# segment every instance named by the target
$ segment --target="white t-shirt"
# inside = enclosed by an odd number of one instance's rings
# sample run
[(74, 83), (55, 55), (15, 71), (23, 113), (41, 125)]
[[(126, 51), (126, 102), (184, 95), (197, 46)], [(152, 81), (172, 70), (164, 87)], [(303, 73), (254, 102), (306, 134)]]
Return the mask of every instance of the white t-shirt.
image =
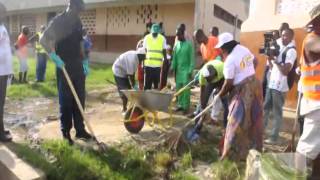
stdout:
[(135, 71), (136, 72), (139, 62), (138, 55), (137, 57), (137, 52), (132, 50), (133, 51), (128, 51), (120, 55), (113, 65), (112, 68), (114, 75), (120, 77), (125, 78), (129, 75), (134, 75)]
[(4, 25), (0, 25), (0, 76), (13, 74), (12, 63), (12, 56), (10, 44), (10, 40), (9, 35)]
[[(287, 81), (287, 76), (283, 75), (276, 64), (273, 64), (273, 66), (271, 70), (270, 79), (268, 87), (271, 89), (277, 90), (281, 92), (285, 92), (289, 91), (289, 89)], [(285, 63), (289, 63), (293, 66), (295, 62), (297, 57), (297, 53), (295, 49), (296, 48), (291, 48), (287, 51), (286, 56)], [(276, 60), (277, 63), (282, 63), (282, 55), (285, 50), (289, 47), (294, 47), (294, 43), (290, 43), (286, 46), (283, 45), (282, 42), (278, 42), (278, 43), (280, 47), (280, 53)]]
[(234, 79), (233, 84), (234, 85), (236, 85), (240, 83), (245, 79), (255, 74), (254, 63), (253, 64), (254, 59), (254, 55), (245, 47), (241, 45), (237, 45), (233, 50), (228, 56), (225, 61), (224, 68), (224, 75), (225, 79)]

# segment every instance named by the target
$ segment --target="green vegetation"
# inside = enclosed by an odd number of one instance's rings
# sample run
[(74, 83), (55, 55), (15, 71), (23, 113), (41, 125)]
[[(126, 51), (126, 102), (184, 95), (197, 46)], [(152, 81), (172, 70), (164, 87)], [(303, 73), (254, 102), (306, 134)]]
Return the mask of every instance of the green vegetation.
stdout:
[(240, 179), (244, 177), (245, 163), (236, 163), (228, 160), (218, 161), (217, 145), (212, 142), (207, 144), (199, 143), (191, 146), (191, 151), (178, 156), (166, 151), (165, 147), (161, 148), (146, 148), (135, 143), (127, 141), (117, 144), (113, 144), (109, 146), (106, 152), (98, 152), (93, 149), (87, 147), (83, 147), (79, 145), (69, 146), (65, 141), (45, 141), (36, 146), (32, 146), (25, 144), (15, 144), (11, 147), (17, 155), (35, 167), (44, 171), (48, 180), (64, 179), (69, 180), (95, 179), (99, 180), (112, 179), (124, 179), (133, 180), (137, 179), (168, 178), (175, 180), (195, 180), (197, 179), (192, 172), (193, 167), (197, 165), (197, 161), (206, 162), (211, 168), (214, 179), (221, 180)]
[(225, 180), (240, 180), (241, 178), (241, 176), (238, 165), (234, 162), (228, 160), (224, 160), (220, 162), (213, 163), (212, 168), (213, 173), (214, 175), (214, 179)]
[[(29, 68), (28, 75), (29, 84), (19, 84), (15, 83), (9, 87), (8, 92), (8, 96), (12, 99), (24, 99), (28, 97), (52, 97), (57, 96), (56, 75), (56, 69), (54, 64), (49, 60), (47, 65), (46, 78), (45, 82), (41, 83), (35, 83), (36, 76), (35, 75), (36, 64), (36, 60), (31, 57), (28, 61)], [(87, 90), (99, 89), (105, 87), (108, 83), (106, 79), (113, 81), (113, 76), (112, 71), (110, 65), (100, 64), (91, 64), (91, 71), (88, 77), (86, 82), (86, 86)], [(18, 61), (15, 57), (14, 62), (14, 66), (15, 78), (18, 79), (18, 70), (19, 68)]]
[(192, 167), (192, 160), (193, 162), (192, 154), (190, 152), (183, 154), (183, 155), (181, 159), (181, 164), (183, 169), (187, 169)]
[(12, 149), (17, 153), (17, 155), (34, 166), (44, 171), (48, 180), (57, 180), (61, 179), (70, 180), (74, 180), (103, 179), (127, 179), (131, 180), (140, 179), (148, 179), (152, 177), (153, 173), (151, 167), (146, 158), (145, 153), (139, 148), (132, 146), (121, 147), (119, 146), (111, 147), (104, 153), (99, 153), (90, 149), (82, 149), (76, 146), (69, 146), (65, 141), (47, 141), (40, 145), (40, 149), (31, 149), (26, 145), (18, 145), (20, 144), (13, 145)]

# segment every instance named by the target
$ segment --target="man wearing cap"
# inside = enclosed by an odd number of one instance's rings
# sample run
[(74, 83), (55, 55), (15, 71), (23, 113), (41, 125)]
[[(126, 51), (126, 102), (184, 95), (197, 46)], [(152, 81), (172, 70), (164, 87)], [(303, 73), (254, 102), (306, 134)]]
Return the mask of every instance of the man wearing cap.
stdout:
[[(173, 58), (172, 62), (171, 69), (175, 74), (176, 86), (176, 90), (178, 91), (185, 86), (191, 81), (192, 75), (193, 70), (195, 65), (194, 54), (194, 50), (193, 46), (191, 42), (186, 40), (184, 34), (184, 30), (180, 28), (179, 27), (176, 34), (178, 38), (177, 44), (175, 45), (173, 53)], [(190, 104), (190, 97), (191, 93), (189, 88), (180, 94), (177, 101), (178, 105), (177, 111), (181, 111), (180, 110), (184, 112), (184, 114), (187, 114), (189, 110)]]
[(300, 66), (301, 74), (300, 80), (301, 90), (303, 96), (301, 100), (300, 111), (300, 115), (305, 117), (304, 120), (303, 132), (299, 140), (296, 151), (305, 158), (313, 160), (312, 174), (310, 179), (320, 179), (320, 135), (320, 130), (319, 132), (320, 124), (320, 75), (320, 59), (319, 61), (320, 53), (320, 4), (311, 11), (311, 21), (306, 25), (308, 26), (312, 25), (312, 31), (305, 38), (303, 42), (303, 52), (300, 60), (301, 68)]
[(151, 33), (147, 35), (144, 39), (143, 46), (146, 50), (146, 58), (144, 62), (144, 69), (145, 73), (144, 82), (144, 89), (147, 90), (152, 89), (152, 85), (154, 89), (158, 89), (159, 87), (160, 80), (161, 68), (163, 64), (163, 61), (167, 61), (166, 52), (166, 40), (164, 36), (160, 34), (160, 28), (159, 24), (153, 24), (151, 29)]
[[(224, 62), (221, 59), (219, 55), (214, 61), (210, 61), (203, 66), (199, 72), (198, 78), (197, 76), (195, 77), (199, 80), (200, 90), (200, 112), (207, 107), (208, 102), (211, 96), (215, 89), (217, 93), (221, 88), (224, 82), (224, 78), (223, 73)], [(201, 124), (197, 127), (195, 136), (199, 135), (202, 128), (202, 124)], [(226, 112), (227, 114), (227, 100), (225, 97), (222, 101), (223, 105), (225, 105)], [(197, 124), (200, 119), (196, 119), (196, 124)]]
[(83, 107), (85, 107), (85, 78), (89, 72), (89, 68), (88, 57), (85, 56), (82, 32), (82, 24), (79, 15), (82, 10), (84, 10), (84, 4), (82, 0), (70, 0), (67, 8), (63, 13), (56, 16), (49, 24), (40, 40), (40, 42), (56, 65), (57, 67), (57, 82), (60, 108), (61, 130), (64, 138), (71, 144), (73, 144), (73, 140), (71, 139), (70, 132), (73, 123), (76, 130), (76, 138), (87, 140), (92, 139), (92, 136), (86, 131), (80, 111), (78, 108), (72, 93), (61, 69), (65, 68), (69, 75), (78, 96)]
[(219, 42), (215, 48), (221, 48), (224, 61), (224, 68), (223, 72), (225, 80), (222, 88), (214, 98), (213, 102), (214, 104), (211, 116), (213, 120), (217, 120), (217, 112), (221, 110), (222, 105), (221, 98), (225, 97), (228, 93), (231, 100), (229, 104), (229, 112), (223, 150), (221, 160), (228, 156), (233, 159), (241, 160), (246, 159), (249, 149), (254, 148), (260, 151), (262, 150), (262, 134), (263, 130), (262, 115), (262, 90), (261, 83), (255, 78), (254, 59), (254, 55), (245, 47), (241, 45), (236, 41), (233, 38), (232, 34), (228, 33), (222, 33), (219, 37)]
[(6, 9), (4, 5), (0, 2), (0, 142), (7, 142), (12, 140), (12, 138), (9, 131), (4, 130), (4, 125), (3, 118), (6, 95), (7, 84), (9, 75), (13, 74), (13, 70), (12, 61), (13, 61), (10, 44), (9, 34), (4, 24), (4, 23), (6, 19)]
[(135, 73), (138, 67), (139, 63), (145, 59), (145, 55), (146, 53), (144, 48), (140, 48), (136, 51), (128, 51), (120, 55), (114, 63), (112, 67), (112, 69), (119, 93), (123, 103), (123, 107), (122, 111), (124, 114), (127, 110), (127, 104), (128, 100), (126, 96), (121, 92), (121, 90), (134, 89), (138, 89), (134, 87), (136, 87), (135, 80)]

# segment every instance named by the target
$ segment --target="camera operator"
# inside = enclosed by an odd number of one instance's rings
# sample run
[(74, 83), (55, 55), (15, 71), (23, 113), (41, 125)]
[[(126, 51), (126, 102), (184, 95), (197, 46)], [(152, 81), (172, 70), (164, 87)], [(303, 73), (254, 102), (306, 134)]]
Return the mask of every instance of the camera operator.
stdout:
[(280, 48), (279, 53), (275, 52), (276, 53), (268, 53), (268, 61), (271, 71), (270, 78), (266, 92), (266, 95), (264, 103), (264, 124), (266, 128), (268, 124), (269, 116), (270, 112), (272, 112), (274, 122), (270, 137), (270, 138), (265, 141), (265, 143), (274, 144), (277, 142), (279, 135), (279, 131), (281, 127), (283, 116), (282, 110), (285, 100), (286, 93), (292, 86), (288, 80), (288, 75), (292, 69), (295, 64), (296, 58), (297, 58), (297, 54), (293, 40), (294, 36), (294, 31), (291, 29), (285, 29), (281, 35), (281, 40), (277, 41)]
[[(265, 40), (264, 46), (261, 48), (260, 53), (265, 54), (269, 51), (267, 49), (271, 47), (269, 46), (274, 46), (274, 48), (277, 52), (280, 47), (278, 45), (277, 41), (280, 40), (281, 40), (280, 35), (278, 30), (274, 30), (270, 32), (268, 32), (264, 34)], [(265, 100), (266, 88), (267, 90), (268, 83), (270, 76), (271, 71), (270, 68), (269, 64), (267, 61), (264, 72), (262, 85), (263, 87), (263, 97)]]

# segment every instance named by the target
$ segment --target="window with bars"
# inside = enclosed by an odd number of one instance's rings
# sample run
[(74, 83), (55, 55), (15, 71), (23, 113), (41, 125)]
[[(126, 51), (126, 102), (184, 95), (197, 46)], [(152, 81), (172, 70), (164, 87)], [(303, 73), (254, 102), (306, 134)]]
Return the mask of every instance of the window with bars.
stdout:
[(26, 15), (21, 15), (20, 18), (20, 22), (19, 31), (21, 31), (22, 26), (27, 26), (29, 29), (31, 34), (37, 33), (36, 32), (36, 16), (34, 15), (24, 14)]
[(159, 7), (156, 3), (156, 5), (145, 5), (135, 6), (127, 7), (129, 6), (120, 7), (116, 7), (108, 8), (107, 11), (107, 18), (108, 26), (115, 28), (123, 27), (127, 27), (130, 24), (134, 23), (138, 25), (142, 24), (146, 24), (150, 21), (148, 20), (157, 21), (159, 17)]
[(96, 10), (88, 10), (80, 14), (80, 18), (82, 22), (84, 30), (85, 29), (86, 29), (88, 34), (90, 35), (94, 35), (96, 32)]
[(214, 13), (214, 16), (218, 18), (231, 25), (235, 25), (235, 23), (237, 24), (237, 28), (240, 29), (243, 22), (242, 20), (238, 19), (237, 18), (237, 17), (233, 15), (224, 9), (219, 6), (215, 4), (214, 3), (213, 11), (214, 9), (213, 15)]

